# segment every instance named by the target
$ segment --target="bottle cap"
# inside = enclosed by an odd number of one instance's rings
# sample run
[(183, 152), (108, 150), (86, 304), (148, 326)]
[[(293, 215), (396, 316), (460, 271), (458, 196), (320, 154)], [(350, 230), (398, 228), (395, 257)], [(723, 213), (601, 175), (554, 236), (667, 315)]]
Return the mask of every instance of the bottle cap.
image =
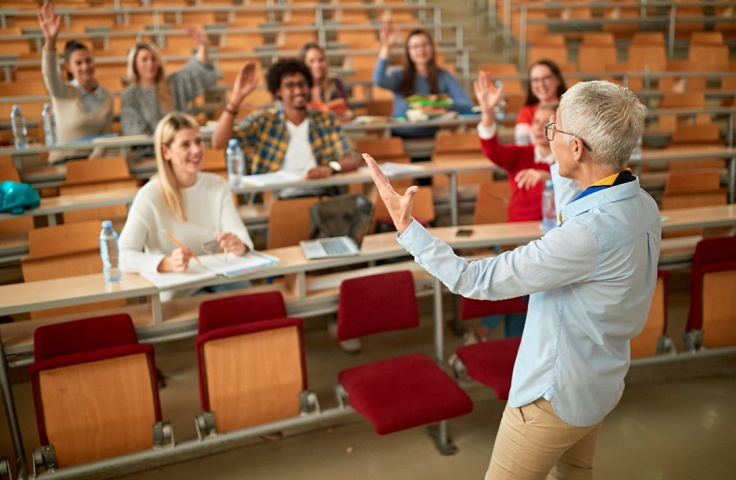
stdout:
[(112, 222), (109, 220), (105, 220), (103, 221), (102, 222), (102, 228), (105, 229), (112, 229)]
[(43, 110), (49, 110), (51, 109), (51, 105), (49, 103), (45, 103), (43, 108), (45, 109)]
[(228, 143), (229, 148), (230, 147), (234, 147), (238, 146), (238, 140), (234, 138), (231, 138)]
[(554, 187), (553, 181), (551, 180), (547, 180), (545, 183), (545, 188), (549, 189), (553, 189)]
[(19, 105), (13, 105), (12, 110), (16, 113), (20, 111)]

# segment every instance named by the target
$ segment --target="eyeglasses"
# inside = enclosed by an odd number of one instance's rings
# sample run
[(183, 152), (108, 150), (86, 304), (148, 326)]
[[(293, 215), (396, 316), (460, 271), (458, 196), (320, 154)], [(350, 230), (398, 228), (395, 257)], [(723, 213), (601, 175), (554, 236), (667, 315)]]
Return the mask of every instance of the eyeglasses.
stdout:
[(423, 42), (425, 43), (413, 44), (408, 46), (409, 50), (413, 51), (430, 48), (432, 45), (427, 42)]
[(286, 82), (282, 84), (282, 88), (284, 88), (290, 91), (292, 91), (297, 88), (301, 89), (305, 89), (308, 88), (308, 84), (306, 81), (302, 80), (303, 81), (295, 82)]
[(534, 84), (539, 83), (546, 83), (550, 81), (554, 78), (553, 75), (544, 75), (546, 76), (538, 77), (532, 77), (530, 82)]
[(553, 122), (545, 125), (545, 136), (548, 141), (553, 141), (556, 132), (572, 136), (580, 139), (585, 147), (588, 151), (592, 152), (591, 148), (582, 138), (575, 134), (567, 132), (562, 131), (554, 128), (555, 123)]

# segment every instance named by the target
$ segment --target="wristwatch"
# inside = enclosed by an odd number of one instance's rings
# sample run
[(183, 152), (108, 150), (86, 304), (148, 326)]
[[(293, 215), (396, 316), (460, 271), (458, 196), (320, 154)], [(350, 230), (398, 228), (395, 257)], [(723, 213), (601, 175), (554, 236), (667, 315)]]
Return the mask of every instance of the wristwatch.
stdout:
[(341, 164), (337, 161), (333, 161), (335, 160), (328, 162), (328, 166), (333, 170), (333, 173), (340, 173), (342, 168)]

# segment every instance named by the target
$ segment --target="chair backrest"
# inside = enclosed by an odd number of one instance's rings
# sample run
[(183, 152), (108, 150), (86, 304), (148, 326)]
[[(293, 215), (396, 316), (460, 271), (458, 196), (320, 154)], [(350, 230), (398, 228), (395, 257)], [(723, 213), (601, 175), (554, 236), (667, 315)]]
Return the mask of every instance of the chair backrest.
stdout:
[[(707, 124), (685, 125), (677, 126), (672, 136), (672, 140), (666, 149), (674, 151), (696, 147), (709, 146), (721, 146), (725, 144), (725, 140), (721, 139), (719, 125), (714, 123)], [(704, 159), (697, 159), (678, 161), (671, 161), (667, 163), (667, 169), (671, 171), (673, 170), (714, 169), (725, 169), (726, 159), (702, 158)]]
[(474, 154), (482, 152), (479, 139), (476, 130), (469, 132), (459, 132), (437, 135), (435, 139), (435, 145), (432, 156), (435, 160), (437, 156), (449, 154)]
[[(680, 92), (678, 93), (704, 91), (707, 87), (707, 78), (698, 76), (662, 76), (659, 80), (659, 90), (663, 92)], [(664, 71), (669, 72), (687, 72), (691, 73), (704, 70), (701, 66), (694, 62), (689, 60), (668, 60), (665, 65)]]
[(58, 465), (62, 467), (85, 463), (152, 448), (153, 444), (152, 424), (161, 420), (153, 346), (139, 345), (130, 317), (126, 315), (114, 315), (39, 327), (34, 333), (35, 363), (29, 367), (41, 444), (54, 446)]
[(613, 44), (594, 43), (592, 44), (581, 44), (579, 48), (578, 57), (578, 67), (581, 72), (601, 72), (605, 71), (605, 66), (609, 64), (617, 62), (617, 55), (616, 46)]
[(657, 349), (659, 338), (665, 333), (667, 326), (667, 280), (670, 276), (669, 272), (658, 270), (657, 280), (653, 297), (647, 321), (641, 333), (630, 340), (630, 352), (631, 358), (636, 358), (653, 356), (657, 353)]
[(470, 298), (460, 297), (460, 301), (459, 316), (461, 320), (466, 320), (495, 315), (504, 315), (518, 313), (525, 313), (528, 309), (528, 301), (524, 301), (524, 297), (518, 297), (510, 299), (495, 301), (468, 299)]
[(477, 195), (473, 219), (473, 224), (504, 223), (508, 221), (508, 207), (510, 196), (510, 186), (509, 181), (497, 181), (484, 183), (480, 185)]
[[(131, 175), (128, 168), (126, 159), (122, 157), (105, 158), (71, 161), (66, 164), (66, 178), (59, 188), (60, 195), (64, 196), (124, 189), (137, 189), (137, 182)], [(121, 219), (127, 217), (127, 206), (123, 204), (63, 212), (64, 223), (81, 222), (90, 220)]]
[(412, 328), (419, 326), (419, 317), (413, 277), (410, 271), (399, 271), (345, 280), (341, 282), (337, 316), (337, 337), (340, 341), (372, 334)]
[(632, 44), (656, 44), (664, 46), (665, 42), (664, 33), (660, 32), (637, 32), (633, 34), (631, 41)]
[[(709, 314), (716, 319), (721, 318), (723, 310), (717, 306), (718, 301), (731, 310), (725, 318), (732, 318), (733, 307), (732, 302), (736, 297), (733, 293), (732, 275), (713, 275), (713, 273), (736, 270), (736, 237), (722, 237), (701, 240), (696, 246), (691, 269), (690, 286), (690, 307), (687, 325), (687, 331), (703, 329), (704, 333), (704, 345), (705, 341), (704, 313), (706, 296), (708, 301)], [(707, 296), (704, 284), (704, 278), (706, 274), (710, 274)], [(711, 346), (719, 340), (712, 336), (708, 341)], [(735, 328), (731, 325), (731, 333), (725, 337), (730, 340)], [(719, 327), (715, 333), (721, 332)], [(720, 280), (723, 285), (718, 285)]]
[[(36, 229), (29, 232), (29, 256), (21, 259), (21, 269), (26, 282), (78, 276), (102, 272), (102, 263), (99, 251), (99, 234), (101, 229), (100, 222), (90, 221)], [(35, 319), (80, 312), (86, 312), (125, 305), (125, 299), (41, 310), (31, 312), (31, 318)]]
[[(694, 92), (678, 93), (670, 92), (664, 94), (658, 108), (663, 109), (702, 108), (704, 108), (706, 104), (704, 92)], [(661, 131), (673, 131), (678, 124), (706, 123), (710, 123), (710, 114), (697, 115), (694, 123), (691, 119), (692, 115), (688, 115), (684, 117), (678, 117), (674, 115), (663, 114), (658, 117), (658, 126)]]
[(218, 432), (225, 432), (298, 416), (300, 394), (307, 389), (306, 359), (304, 353), (302, 320), (294, 318), (287, 318), (283, 301), (279, 292), (238, 296), (204, 302), (200, 307), (200, 333), (197, 339), (197, 352), (202, 410), (214, 412)]
[(309, 210), (312, 205), (320, 200), (316, 197), (307, 197), (294, 199), (276, 200), (270, 203), (268, 219), (267, 248), (271, 249), (297, 245), (300, 241), (309, 239)]
[(356, 149), (360, 152), (366, 152), (370, 154), (378, 161), (396, 161), (396, 159), (404, 159), (409, 156), (405, 150), (403, 139), (399, 137), (389, 137), (387, 138), (363, 138), (355, 140)]

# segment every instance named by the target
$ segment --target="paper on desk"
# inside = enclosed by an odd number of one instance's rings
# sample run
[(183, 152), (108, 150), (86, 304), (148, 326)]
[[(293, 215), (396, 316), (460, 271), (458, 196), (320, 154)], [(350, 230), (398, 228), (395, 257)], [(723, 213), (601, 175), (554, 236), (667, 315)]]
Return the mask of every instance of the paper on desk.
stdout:
[(265, 186), (275, 184), (298, 181), (304, 179), (304, 175), (299, 173), (279, 171), (264, 174), (243, 176), (242, 181), (245, 183), (257, 186)]
[[(378, 165), (385, 175), (389, 177), (399, 174), (406, 173), (410, 173), (424, 170), (424, 166), (418, 165), (390, 162), (386, 162)], [(369, 172), (369, 169), (366, 167), (361, 167), (359, 171), (365, 172)]]
[(278, 262), (276, 257), (257, 252), (252, 252), (243, 256), (237, 256), (229, 254), (204, 255), (197, 257), (201, 260), (201, 264), (192, 259), (186, 272), (146, 273), (140, 275), (153, 283), (157, 288), (168, 289), (220, 276), (232, 277), (252, 272)]
[(148, 135), (144, 134), (138, 134), (140, 135), (118, 136), (101, 136), (96, 138), (92, 140), (92, 143), (98, 143), (102, 144), (107, 143), (115, 143), (125, 141), (129, 142), (136, 141), (144, 141), (152, 138)]

